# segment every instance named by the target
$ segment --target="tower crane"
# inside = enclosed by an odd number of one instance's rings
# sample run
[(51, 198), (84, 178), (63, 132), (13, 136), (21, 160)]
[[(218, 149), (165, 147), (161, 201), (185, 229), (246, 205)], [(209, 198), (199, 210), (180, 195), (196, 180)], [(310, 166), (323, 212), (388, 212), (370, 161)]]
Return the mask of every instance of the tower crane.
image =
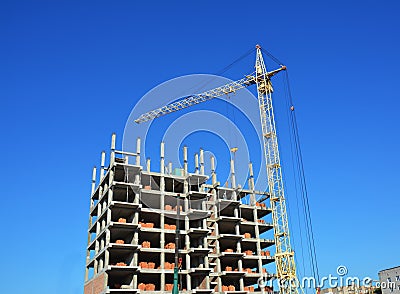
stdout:
[(272, 100), (272, 95), (273, 89), (271, 81), (271, 77), (281, 71), (286, 70), (286, 66), (282, 65), (278, 69), (268, 72), (265, 65), (260, 45), (256, 45), (256, 52), (255, 73), (248, 75), (241, 79), (207, 91), (197, 94), (186, 96), (177, 101), (143, 114), (134, 121), (137, 123), (142, 123), (159, 117), (227, 94), (234, 93), (239, 90), (255, 84), (257, 88), (258, 100), (263, 142), (263, 149), (265, 158), (267, 173), (268, 192), (270, 196), (270, 201), (274, 231), (274, 239), (276, 248), (275, 259), (279, 289), (280, 294), (298, 294), (296, 267), (293, 250), (290, 242), (290, 238), (283, 181), (282, 174), (275, 121)]

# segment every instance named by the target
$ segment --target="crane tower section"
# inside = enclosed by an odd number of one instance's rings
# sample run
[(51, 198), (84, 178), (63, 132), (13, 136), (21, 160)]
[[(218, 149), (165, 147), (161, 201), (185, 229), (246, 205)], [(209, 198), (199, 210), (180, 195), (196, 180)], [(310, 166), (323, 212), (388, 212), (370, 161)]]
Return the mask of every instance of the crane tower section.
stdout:
[(274, 228), (274, 237), (276, 248), (275, 260), (276, 259), (277, 276), (279, 280), (280, 294), (286, 294), (299, 293), (296, 285), (297, 277), (294, 256), (294, 252), (291, 247), (283, 183), (275, 120), (272, 101), (272, 94), (273, 90), (263, 58), (260, 46), (257, 45), (256, 68), (256, 81), (259, 107), (262, 131), (265, 161), (266, 162), (268, 191), (270, 195), (270, 199), (272, 212), (272, 217)]

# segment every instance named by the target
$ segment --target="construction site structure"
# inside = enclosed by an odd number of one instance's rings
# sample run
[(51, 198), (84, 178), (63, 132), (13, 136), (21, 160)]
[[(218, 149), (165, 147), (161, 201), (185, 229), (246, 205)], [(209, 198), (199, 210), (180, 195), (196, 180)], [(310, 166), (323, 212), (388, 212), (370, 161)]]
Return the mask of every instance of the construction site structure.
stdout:
[(98, 169), (93, 168), (90, 208), (84, 294), (123, 293), (171, 293), (173, 286), (175, 240), (177, 217), (179, 211), (179, 293), (244, 293), (255, 292), (264, 293), (273, 292), (272, 280), (276, 275), (266, 270), (269, 264), (274, 262), (275, 258), (269, 249), (275, 244), (271, 219), (271, 209), (255, 199), (269, 200), (269, 193), (255, 190), (252, 166), (249, 162), (249, 178), (244, 187), (236, 184), (234, 159), (230, 160), (230, 185), (220, 185), (215, 170), (215, 159), (211, 157), (211, 175), (205, 175), (204, 152), (200, 149), (195, 156), (195, 168), (193, 172), (188, 171), (188, 149), (183, 147), (183, 168), (172, 168), (172, 164), (165, 165), (164, 150), (164, 142), (160, 147), (159, 172), (150, 171), (150, 158), (142, 165), (140, 157), (141, 141), (137, 140), (136, 153), (116, 150), (116, 137), (113, 133), (111, 143), (111, 150), (107, 166), (105, 151), (101, 155), (100, 175), (96, 175)]
[[(272, 221), (274, 229), (274, 238), (276, 250), (275, 256), (276, 260), (276, 273), (278, 281), (280, 294), (298, 294), (299, 290), (294, 251), (291, 245), (284, 187), (278, 143), (278, 137), (276, 126), (272, 97), (273, 89), (271, 81), (271, 77), (282, 71), (286, 71), (286, 66), (280, 64), (280, 68), (269, 72), (267, 70), (262, 53), (262, 49), (260, 45), (256, 45), (256, 52), (255, 73), (248, 75), (241, 79), (201, 93), (189, 95), (169, 104), (142, 114), (134, 121), (139, 124), (172, 113), (212, 99), (237, 92), (237, 91), (255, 84), (257, 88), (257, 95), (262, 133), (263, 148), (267, 174), (268, 192), (270, 196), (270, 204), (272, 212)], [(308, 204), (306, 204), (307, 234), (309, 238), (310, 251), (314, 276), (318, 276), (317, 271), (315, 249), (313, 244), (311, 219), (309, 215), (309, 211)], [(301, 152), (298, 144), (299, 142), (296, 127), (294, 127), (293, 132), (295, 141), (296, 159), (298, 163), (302, 189), (303, 193), (303, 198), (307, 200), (304, 175), (302, 167)], [(292, 128), (296, 124), (294, 115), (292, 115), (291, 120)], [(293, 113), (294, 108), (293, 104), (290, 109)], [(288, 96), (291, 90), (288, 89)]]

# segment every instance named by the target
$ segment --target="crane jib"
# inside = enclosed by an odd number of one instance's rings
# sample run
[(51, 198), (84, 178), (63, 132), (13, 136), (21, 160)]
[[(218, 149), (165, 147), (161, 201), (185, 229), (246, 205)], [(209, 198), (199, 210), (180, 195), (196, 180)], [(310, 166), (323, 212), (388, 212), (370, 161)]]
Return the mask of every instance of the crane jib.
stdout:
[(134, 120), (136, 123), (140, 123), (148, 121), (173, 112), (189, 107), (193, 105), (213, 99), (227, 94), (234, 93), (239, 90), (247, 87), (251, 85), (256, 84), (258, 80), (263, 79), (267, 79), (267, 80), (278, 72), (282, 70), (286, 70), (286, 66), (281, 66), (279, 69), (256, 76), (252, 74), (246, 76), (238, 81), (234, 81), (224, 85), (204, 92), (199, 94), (194, 94), (186, 96), (180, 98), (176, 101), (172, 103), (166, 105), (162, 107), (148, 112), (143, 114), (138, 118)]

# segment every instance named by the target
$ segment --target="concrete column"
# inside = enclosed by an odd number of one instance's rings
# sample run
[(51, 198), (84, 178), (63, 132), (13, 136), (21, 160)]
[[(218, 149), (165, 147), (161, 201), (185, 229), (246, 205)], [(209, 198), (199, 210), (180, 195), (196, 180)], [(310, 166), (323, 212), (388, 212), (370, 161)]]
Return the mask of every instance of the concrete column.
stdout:
[(235, 171), (234, 160), (232, 159), (230, 160), (230, 164), (231, 180), (231, 186), (234, 190), (236, 187), (236, 182)]
[(140, 166), (140, 160), (141, 144), (141, 140), (138, 136), (136, 144), (136, 162), (135, 164), (139, 166)]
[(116, 133), (112, 133), (111, 142), (111, 151), (115, 151), (116, 147)]
[(249, 162), (249, 174), (248, 185), (250, 190), (254, 190), (255, 186), (254, 188), (254, 180), (253, 167), (252, 162)]
[(105, 268), (107, 268), (109, 264), (109, 258), (110, 254), (109, 253), (109, 249), (105, 250), (104, 265)]
[(253, 219), (256, 224), (255, 227), (255, 237), (257, 241), (256, 246), (256, 253), (258, 256), (258, 269), (259, 273), (262, 273), (262, 261), (260, 256), (261, 250), (260, 236), (259, 229), (259, 225), (257, 211), (257, 206), (254, 206), (253, 209)]
[(150, 167), (151, 159), (149, 158), (147, 158), (146, 163), (146, 171), (149, 172), (150, 172)]
[(97, 258), (94, 262), (94, 275), (92, 276), (95, 276), (98, 272), (98, 261)]
[(105, 151), (102, 151), (101, 154), (101, 164), (100, 179), (100, 184), (104, 176), (105, 160)]
[(106, 215), (107, 213), (106, 219), (107, 217), (106, 225), (110, 224), (111, 222), (111, 209), (107, 208), (107, 210)]
[[(243, 263), (242, 259), (239, 259), (238, 261), (238, 265), (239, 271), (242, 271), (243, 267)], [(239, 283), (240, 290), (243, 291), (244, 287), (244, 283), (243, 278), (240, 278)], [(237, 247), (237, 252), (242, 252), (241, 246), (241, 242), (239, 241), (238, 240)], [(236, 229), (237, 234), (240, 234), (240, 231), (239, 224), (237, 224), (237, 231)]]
[[(101, 232), (106, 226), (106, 220), (104, 219), (102, 219), (101, 224)], [(107, 212), (106, 213), (107, 215)]]
[(113, 200), (113, 189), (110, 188), (108, 192), (108, 199), (107, 197), (108, 201), (107, 200), (108, 204), (109, 206)]
[[(160, 190), (161, 196), (160, 203), (161, 209), (164, 209), (165, 205), (165, 181), (164, 177), (165, 169), (165, 157), (164, 159), (165, 154), (164, 150), (165, 146), (164, 142), (161, 142), (160, 149)], [(164, 248), (165, 244), (165, 235), (164, 231), (161, 231), (160, 238), (160, 248)], [(161, 273), (161, 283), (160, 288), (162, 292), (165, 288), (165, 273)], [(160, 218), (160, 225), (162, 225), (162, 229), (164, 229), (165, 220), (165, 216), (164, 213), (161, 213)], [(165, 253), (161, 251), (160, 260), (162, 267), (165, 263)]]
[[(90, 207), (90, 212), (91, 212), (94, 206), (94, 204), (93, 195), (95, 191), (96, 177), (96, 167), (93, 167), (92, 174), (91, 188)], [(90, 251), (88, 248), (86, 256), (86, 262), (87, 264), (90, 260)], [(88, 279), (89, 271), (88, 267), (86, 267), (85, 274), (85, 283)], [(90, 214), (89, 217), (88, 227), (89, 229), (92, 225), (92, 217)], [(88, 247), (91, 241), (91, 235), (88, 231), (88, 240), (87, 245)]]
[(249, 189), (253, 192), (250, 195), (250, 205), (255, 205), (256, 201), (255, 195), (254, 192), (255, 186), (254, 181), (253, 166), (251, 161), (249, 164)]
[(89, 269), (87, 266), (85, 269), (85, 282), (88, 281), (89, 273)]
[(211, 156), (210, 160), (211, 162), (211, 172), (212, 180), (212, 184), (215, 184), (217, 181), (215, 169), (215, 160), (214, 156)]
[[(165, 206), (165, 194), (163, 193), (161, 194), (160, 205), (161, 211), (162, 211), (160, 215), (160, 227), (162, 230), (160, 236), (160, 248), (164, 248), (165, 246), (165, 237), (164, 226), (166, 222), (165, 221), (165, 215), (163, 211)], [(161, 281), (160, 290), (163, 291), (165, 290), (165, 274), (163, 271), (161, 274)], [(164, 269), (165, 259), (165, 253), (161, 251), (160, 256), (160, 268)]]
[(108, 187), (109, 185), (108, 194), (108, 206), (111, 203), (113, 194), (112, 195), (113, 189), (113, 184), (115, 171), (114, 167), (111, 167), (111, 165), (109, 170)]
[[(135, 165), (140, 166), (141, 162), (140, 161), (140, 155), (141, 141), (139, 137), (138, 136), (136, 143), (136, 154)], [(140, 173), (137, 173), (135, 176), (134, 184), (140, 185)]]
[(109, 229), (106, 230), (105, 239), (105, 244), (108, 245), (111, 241), (111, 234)]
[(200, 149), (200, 174), (203, 175), (204, 175), (205, 170), (204, 169), (204, 153), (203, 149)]
[[(91, 191), (92, 197), (95, 191), (96, 179), (96, 170), (97, 172), (96, 166), (94, 166), (92, 172), (92, 178), (91, 187)], [(91, 197), (91, 207), (93, 204), (93, 200)]]
[(165, 167), (164, 150), (164, 142), (161, 142), (160, 147), (160, 173), (163, 174), (164, 174)]
[[(186, 269), (190, 269), (191, 267), (191, 258), (190, 254), (186, 254)], [(186, 275), (187, 290), (189, 291), (192, 289), (191, 286), (191, 275), (187, 274), (189, 275)], [(190, 239), (189, 235), (185, 235), (185, 246), (187, 250), (189, 250), (191, 245), (190, 244)], [(185, 229), (188, 230), (190, 229), (189, 221), (189, 217), (185, 217)]]
[[(102, 212), (102, 209), (103, 203), (102, 203), (99, 201), (97, 208), (96, 232), (96, 239), (99, 234), (101, 230), (101, 224), (99, 218)], [(103, 187), (101, 185), (99, 188), (99, 199), (101, 194), (102, 196), (103, 191)], [(95, 254), (97, 254), (99, 249), (97, 245), (98, 242), (96, 243)]]
[[(133, 257), (131, 263), (132, 266), (138, 266), (138, 251), (135, 250), (133, 254)], [(138, 235), (138, 231), (136, 229), (133, 234), (133, 238), (132, 239), (131, 244), (138, 245), (139, 245)], [(137, 225), (139, 221), (139, 212), (137, 209), (134, 213), (133, 221), (134, 222), (132, 223)], [(135, 288), (137, 288), (137, 275), (133, 275), (133, 278), (130, 284), (132, 286)]]
[[(209, 260), (208, 255), (205, 255), (204, 258), (204, 264), (205, 268), (209, 268), (210, 266), (209, 264)], [(206, 288), (210, 289), (210, 278), (208, 274), (205, 279), (206, 283)], [(207, 246), (206, 244), (207, 242), (203, 242), (203, 247), (206, 248)], [(204, 238), (205, 240), (206, 241), (206, 238)]]
[(168, 173), (171, 174), (172, 174), (172, 164), (171, 160), (168, 164)]
[(188, 167), (187, 152), (187, 146), (184, 146), (183, 149), (183, 153), (184, 169), (184, 175), (187, 175), (188, 171)]
[(99, 266), (99, 271), (101, 271), (104, 267), (104, 259), (102, 258), (100, 258), (98, 268)]
[(110, 161), (110, 168), (114, 165), (115, 157), (116, 140), (116, 135), (114, 132), (111, 137), (111, 146), (110, 150), (111, 148)]
[[(139, 242), (139, 235), (138, 230), (135, 230), (133, 236), (131, 243), (132, 244), (136, 245), (140, 245)], [(133, 264), (134, 266), (138, 266), (138, 253), (139, 252), (135, 251), (133, 257)], [(133, 278), (132, 283), (134, 288), (137, 288), (138, 284), (137, 275), (133, 275)], [(135, 216), (134, 223), (137, 224), (138, 224), (139, 218), (139, 212), (137, 211), (135, 212)]]
[(195, 174), (198, 174), (199, 172), (199, 158), (197, 153), (195, 153)]
[[(239, 286), (241, 291), (243, 291), (244, 287), (244, 279), (242, 276), (239, 281)], [(241, 260), (240, 261), (241, 263)]]

